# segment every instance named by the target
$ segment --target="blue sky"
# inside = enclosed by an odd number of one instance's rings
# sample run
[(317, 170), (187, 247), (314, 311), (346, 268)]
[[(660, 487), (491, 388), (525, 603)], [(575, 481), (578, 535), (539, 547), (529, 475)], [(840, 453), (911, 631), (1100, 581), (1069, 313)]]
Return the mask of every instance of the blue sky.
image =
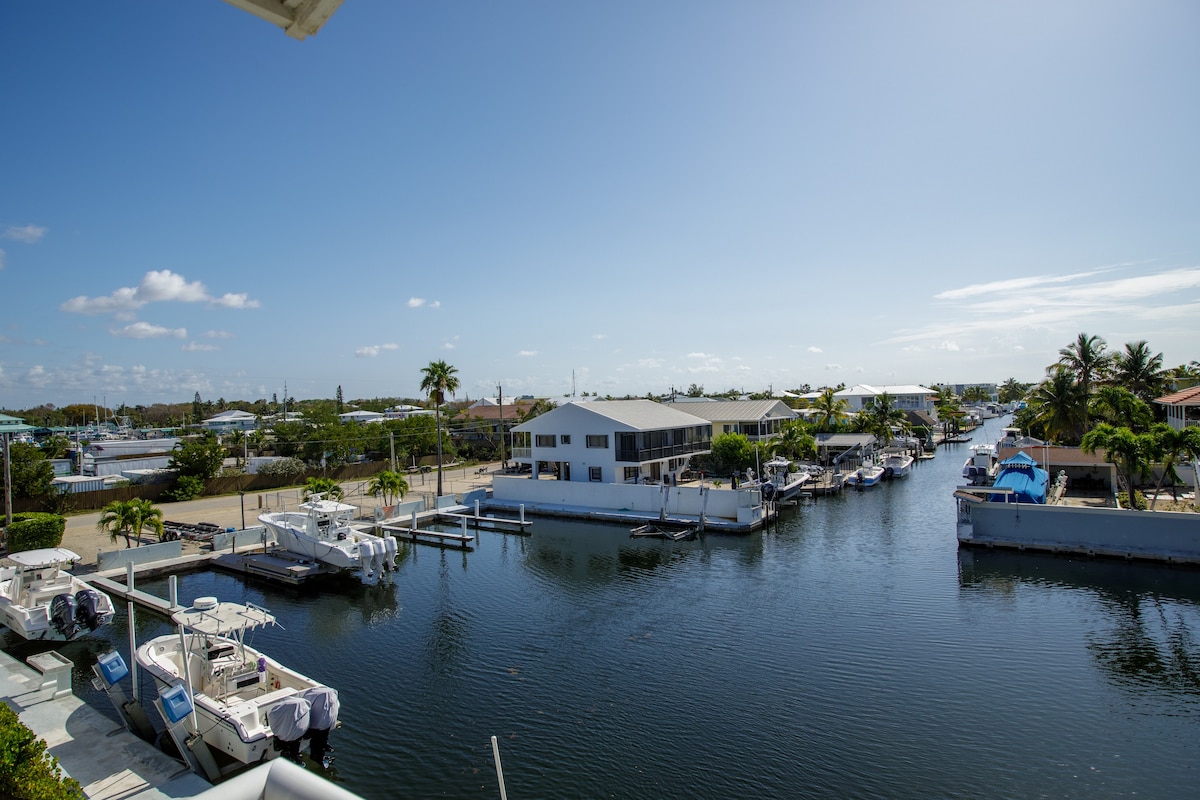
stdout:
[(1119, 346), (1143, 338), (1172, 365), (1200, 358), (1200, 4), (1180, 2), (842, 2), (674, 0), (600, 3), (347, 0), (318, 34), (303, 41), (222, 2), (6, 3), (0, 27), (0, 297), (0, 407), (106, 401), (108, 405), (281, 397), (350, 397), (419, 396), (420, 368), (441, 358), (458, 368), (462, 396), (583, 393), (642, 394), (699, 384), (711, 391), (831, 385), (1036, 380), (1080, 330)]

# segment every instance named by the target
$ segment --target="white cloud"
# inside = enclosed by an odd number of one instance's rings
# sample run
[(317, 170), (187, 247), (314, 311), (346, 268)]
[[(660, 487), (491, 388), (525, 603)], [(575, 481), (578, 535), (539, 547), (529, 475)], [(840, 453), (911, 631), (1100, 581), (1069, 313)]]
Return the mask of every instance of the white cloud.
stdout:
[(520, 350), (517, 355), (521, 357), (531, 357), (539, 355), (539, 351), (533, 350)]
[(960, 349), (958, 344), (953, 341), (944, 341), (934, 346), (934, 349), (952, 352), (956, 352)]
[(599, 333), (591, 335), (594, 340), (603, 340), (608, 338), (608, 334)]
[(399, 345), (395, 343), (386, 343), (379, 345), (371, 345), (362, 347), (355, 350), (356, 357), (364, 358), (372, 358), (376, 357), (383, 351), (399, 350)]
[(234, 337), (234, 334), (230, 332), (222, 330), (209, 330), (204, 333), (203, 336), (210, 339), (229, 339)]
[(0, 248), (0, 270), (4, 270), (6, 263), (6, 255), (4, 250)]
[(407, 301), (407, 306), (410, 308), (418, 308), (427, 306), (434, 309), (440, 308), (440, 301), (427, 301), (425, 298), (413, 297)]
[(212, 344), (207, 344), (195, 342), (187, 342), (182, 347), (183, 352), (205, 352), (220, 351), (221, 349), (218, 345)]
[(456, 348), (456, 346), (453, 342), (449, 342), (444, 343), (443, 348), (447, 350), (452, 350)]
[(835, 363), (829, 363), (831, 364), (826, 364), (825, 369), (826, 371), (841, 370), (842, 369), (842, 365)]
[(687, 358), (707, 359), (712, 357), (702, 352), (694, 352), (687, 354)]
[(807, 348), (807, 352), (814, 353), (821, 353), (823, 352), (822, 348), (815, 346), (811, 346)]
[(662, 367), (662, 362), (660, 359), (650, 358), (643, 358), (645, 359), (640, 359), (636, 362), (638, 367), (645, 368), (650, 368), (657, 369)]
[(170, 329), (144, 322), (136, 322), (123, 328), (110, 330), (111, 335), (123, 338), (144, 339), (173, 337), (183, 339), (187, 337), (186, 328)]
[(22, 226), (7, 226), (1, 234), (0, 232), (0, 238), (9, 239), (30, 244), (35, 243), (42, 238), (47, 231), (46, 227), (29, 224)]
[(75, 297), (62, 304), (61, 309), (72, 313), (95, 314), (111, 313), (116, 314), (130, 314), (151, 302), (183, 302), (187, 303), (206, 302), (211, 305), (229, 308), (257, 308), (261, 304), (244, 294), (226, 294), (218, 298), (212, 297), (200, 281), (188, 282), (184, 277), (167, 270), (147, 272), (138, 287), (121, 287), (107, 296), (91, 298), (84, 296)]

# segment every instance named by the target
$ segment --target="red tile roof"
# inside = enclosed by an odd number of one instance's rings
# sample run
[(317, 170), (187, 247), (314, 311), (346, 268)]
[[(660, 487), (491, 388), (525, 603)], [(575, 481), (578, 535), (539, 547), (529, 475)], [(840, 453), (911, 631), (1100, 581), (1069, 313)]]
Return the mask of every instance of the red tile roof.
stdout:
[(1194, 386), (1156, 399), (1154, 402), (1165, 405), (1200, 405), (1200, 386)]

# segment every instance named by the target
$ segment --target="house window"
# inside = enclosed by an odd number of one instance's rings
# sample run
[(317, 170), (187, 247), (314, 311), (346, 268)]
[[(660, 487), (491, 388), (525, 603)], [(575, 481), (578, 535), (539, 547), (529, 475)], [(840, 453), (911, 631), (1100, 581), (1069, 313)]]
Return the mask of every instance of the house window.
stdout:
[(624, 480), (627, 482), (636, 482), (639, 476), (639, 467), (624, 467)]
[(561, 444), (566, 445), (570, 445), (571, 441), (570, 435), (561, 435), (560, 438)]
[(556, 437), (553, 435), (546, 435), (540, 434), (535, 436), (535, 446), (540, 447), (548, 447), (552, 448), (556, 446)]
[(586, 435), (586, 448), (593, 448), (608, 449), (608, 435)]
[(601, 482), (602, 478), (602, 467), (589, 467), (589, 481), (594, 482)]

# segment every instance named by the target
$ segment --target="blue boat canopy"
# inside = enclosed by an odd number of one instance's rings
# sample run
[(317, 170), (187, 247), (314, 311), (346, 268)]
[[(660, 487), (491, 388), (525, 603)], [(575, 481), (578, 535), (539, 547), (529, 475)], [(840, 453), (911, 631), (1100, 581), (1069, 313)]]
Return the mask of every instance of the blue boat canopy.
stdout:
[(998, 473), (993, 483), (994, 487), (1013, 489), (1014, 495), (993, 494), (989, 496), (989, 500), (995, 502), (1005, 502), (1013, 499), (1017, 502), (1045, 504), (1049, 477), (1049, 472), (1036, 466), (1036, 461), (1023, 451), (1018, 453), (1002, 462)]

